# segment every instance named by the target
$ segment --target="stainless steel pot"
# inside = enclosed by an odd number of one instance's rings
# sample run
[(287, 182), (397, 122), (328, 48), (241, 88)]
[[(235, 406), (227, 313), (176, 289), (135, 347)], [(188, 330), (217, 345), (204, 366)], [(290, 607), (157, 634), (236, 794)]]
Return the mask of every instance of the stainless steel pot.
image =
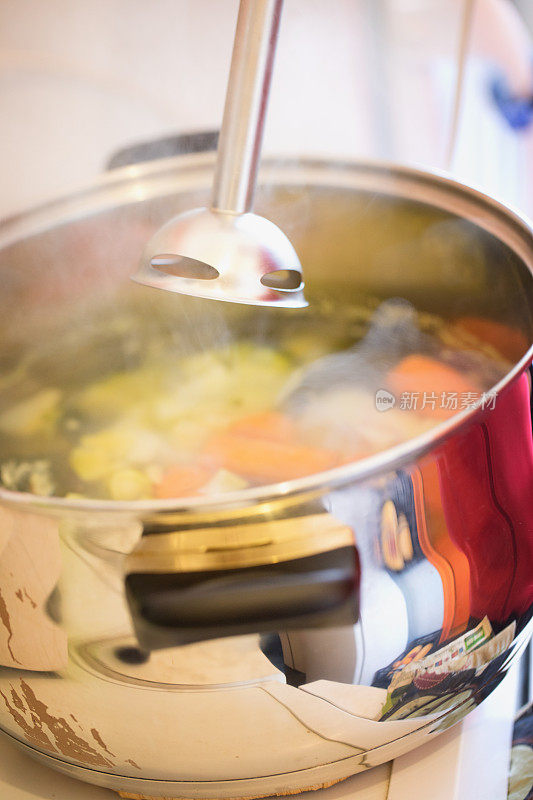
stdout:
[[(78, 778), (134, 796), (220, 798), (264, 796), (324, 786), (406, 752), (456, 722), (493, 690), (527, 643), (531, 629), (533, 528), (533, 446), (528, 373), (533, 329), (533, 242), (529, 225), (490, 199), (444, 178), (406, 169), (379, 165), (290, 161), (265, 163), (260, 177), (259, 212), (284, 225), (305, 266), (307, 297), (347, 305), (368, 294), (381, 298), (400, 296), (449, 320), (469, 315), (512, 332), (504, 347), (514, 366), (495, 388), (497, 401), (482, 408), (465, 408), (430, 432), (402, 446), (316, 476), (205, 499), (129, 503), (50, 498), (0, 490), (0, 728), (37, 759)], [(39, 369), (61, 376), (119, 357), (125, 344), (100, 309), (112, 303), (117, 311), (134, 296), (148, 319), (160, 297), (130, 283), (129, 276), (148, 236), (171, 214), (203, 203), (211, 181), (212, 156), (202, 154), (121, 169), (88, 191), (7, 222), (0, 228), (1, 363), (34, 357)], [(80, 342), (79, 364), (57, 351), (39, 360), (40, 344), (62, 331), (74, 331)], [(276, 323), (256, 309), (228, 307), (219, 312), (240, 331)], [(400, 561), (389, 556), (386, 541), (401, 528), (411, 547)], [(207, 301), (186, 301), (198, 331), (214, 311)]]

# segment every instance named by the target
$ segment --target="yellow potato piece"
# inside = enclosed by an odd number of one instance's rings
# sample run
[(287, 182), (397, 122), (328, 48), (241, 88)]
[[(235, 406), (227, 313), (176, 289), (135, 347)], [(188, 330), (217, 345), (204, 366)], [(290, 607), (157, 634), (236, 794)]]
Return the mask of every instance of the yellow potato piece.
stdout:
[(129, 501), (144, 499), (149, 499), (152, 495), (152, 484), (148, 477), (141, 470), (129, 469), (122, 469), (113, 473), (110, 477), (108, 483), (109, 492), (112, 499), (116, 500)]

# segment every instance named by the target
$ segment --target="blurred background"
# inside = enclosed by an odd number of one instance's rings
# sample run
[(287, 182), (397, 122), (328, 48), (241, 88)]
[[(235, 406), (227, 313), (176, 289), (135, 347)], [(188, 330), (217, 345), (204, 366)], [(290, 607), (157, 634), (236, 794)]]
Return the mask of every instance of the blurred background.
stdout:
[[(265, 141), (264, 154), (387, 159), (444, 169), (529, 213), (533, 210), (533, 57), (527, 25), (533, 30), (533, 0), (340, 0), (285, 0)], [(220, 122), (239, 0), (46, 0), (2, 1), (0, 34), (0, 175), (0, 217), (12, 214), (96, 180), (115, 153), (133, 145), (185, 133), (216, 130)]]

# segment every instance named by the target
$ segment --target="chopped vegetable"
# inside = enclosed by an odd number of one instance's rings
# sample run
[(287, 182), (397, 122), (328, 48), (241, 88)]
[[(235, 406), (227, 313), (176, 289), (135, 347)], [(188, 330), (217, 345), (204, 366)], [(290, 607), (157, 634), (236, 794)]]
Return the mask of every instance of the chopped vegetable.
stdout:
[(264, 439), (271, 441), (275, 441), (284, 442), (293, 438), (296, 433), (295, 424), (289, 417), (278, 412), (269, 411), (245, 417), (238, 420), (229, 427), (229, 432), (233, 435)]
[[(471, 393), (479, 395), (479, 387), (467, 377), (455, 369), (441, 362), (427, 356), (419, 354), (413, 354), (400, 361), (389, 373), (387, 377), (387, 384), (400, 400), (402, 394), (417, 395), (418, 399), (417, 409), (420, 413), (442, 418), (447, 417), (454, 413), (457, 409), (446, 407), (445, 403), (441, 403), (441, 397), (455, 393), (459, 396), (463, 393)], [(428, 398), (435, 398), (434, 402), (424, 405), (424, 394)]]
[(163, 476), (161, 480), (154, 488), (154, 494), (156, 498), (163, 499), (194, 495), (206, 485), (213, 475), (213, 469), (198, 465), (190, 465), (186, 466), (176, 466), (168, 470)]
[(152, 495), (152, 484), (148, 476), (139, 470), (133, 469), (122, 469), (113, 473), (109, 479), (109, 489), (110, 497), (115, 500), (128, 501), (143, 499), (149, 499)]
[(237, 436), (227, 433), (218, 435), (210, 441), (207, 452), (219, 460), (225, 469), (243, 476), (255, 482), (268, 482), (289, 480), (332, 468), (337, 462), (337, 455), (328, 451), (292, 442), (280, 442), (244, 436)]
[(105, 480), (117, 470), (135, 465), (143, 465), (159, 460), (163, 461), (168, 460), (174, 455), (172, 451), (161, 438), (144, 429), (125, 422), (81, 437), (79, 445), (72, 450), (70, 456), (70, 464), (75, 473), (84, 481), (94, 481)]
[(90, 384), (74, 396), (73, 404), (76, 409), (93, 416), (104, 418), (115, 416), (118, 408), (126, 409), (130, 407), (133, 399), (137, 405), (150, 400), (164, 393), (163, 379), (165, 375), (164, 371), (157, 367), (144, 366), (138, 369), (126, 372), (115, 373), (99, 381)]
[(249, 483), (242, 477), (225, 469), (220, 469), (207, 484), (202, 487), (201, 492), (204, 494), (213, 494), (232, 491), (239, 491), (248, 487)]
[(50, 463), (46, 460), (39, 460), (31, 462), (8, 462), (3, 464), (0, 468), (0, 481), (8, 490), (28, 492), (41, 496), (50, 496), (54, 493), (55, 485), (52, 476)]
[(529, 343), (527, 339), (519, 329), (491, 320), (475, 317), (465, 317), (458, 319), (454, 326), (461, 331), (465, 331), (473, 336), (473, 342), (482, 341), (493, 346), (497, 353), (512, 361), (518, 360), (527, 350)]

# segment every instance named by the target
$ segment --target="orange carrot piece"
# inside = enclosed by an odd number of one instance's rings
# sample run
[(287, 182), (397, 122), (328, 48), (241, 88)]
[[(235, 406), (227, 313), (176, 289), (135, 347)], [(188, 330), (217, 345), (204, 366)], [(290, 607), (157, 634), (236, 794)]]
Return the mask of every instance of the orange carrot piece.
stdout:
[(328, 451), (291, 442), (281, 442), (224, 433), (213, 438), (209, 445), (208, 453), (221, 461), (224, 468), (255, 482), (273, 482), (293, 479), (332, 468), (338, 463), (336, 455)]
[(286, 416), (278, 412), (271, 411), (267, 411), (242, 418), (232, 424), (228, 429), (228, 433), (238, 436), (263, 439), (271, 441), (285, 442), (294, 439), (296, 434), (293, 422)]
[(169, 469), (163, 476), (161, 480), (154, 488), (154, 494), (157, 499), (167, 499), (176, 497), (189, 496), (196, 494), (212, 477), (214, 470), (202, 465), (190, 465), (186, 466), (176, 466)]
[[(412, 354), (401, 361), (388, 373), (387, 384), (391, 391), (396, 394), (399, 399), (404, 392), (413, 395), (418, 394), (417, 409), (422, 413), (426, 413), (440, 418), (447, 417), (456, 412), (452, 409), (444, 407), (441, 401), (442, 396), (454, 393), (458, 394), (458, 404), (456, 410), (461, 408), (461, 393), (472, 393), (479, 394), (479, 388), (475, 383), (453, 368), (430, 357), (418, 354)], [(436, 397), (435, 407), (428, 403), (424, 409), (424, 394), (428, 399), (431, 395)]]
[(519, 329), (487, 319), (475, 317), (465, 317), (457, 320), (455, 324), (459, 331), (463, 330), (473, 335), (482, 343), (486, 343), (490, 345), (505, 358), (514, 361), (518, 360), (526, 351), (529, 345), (528, 339)]

